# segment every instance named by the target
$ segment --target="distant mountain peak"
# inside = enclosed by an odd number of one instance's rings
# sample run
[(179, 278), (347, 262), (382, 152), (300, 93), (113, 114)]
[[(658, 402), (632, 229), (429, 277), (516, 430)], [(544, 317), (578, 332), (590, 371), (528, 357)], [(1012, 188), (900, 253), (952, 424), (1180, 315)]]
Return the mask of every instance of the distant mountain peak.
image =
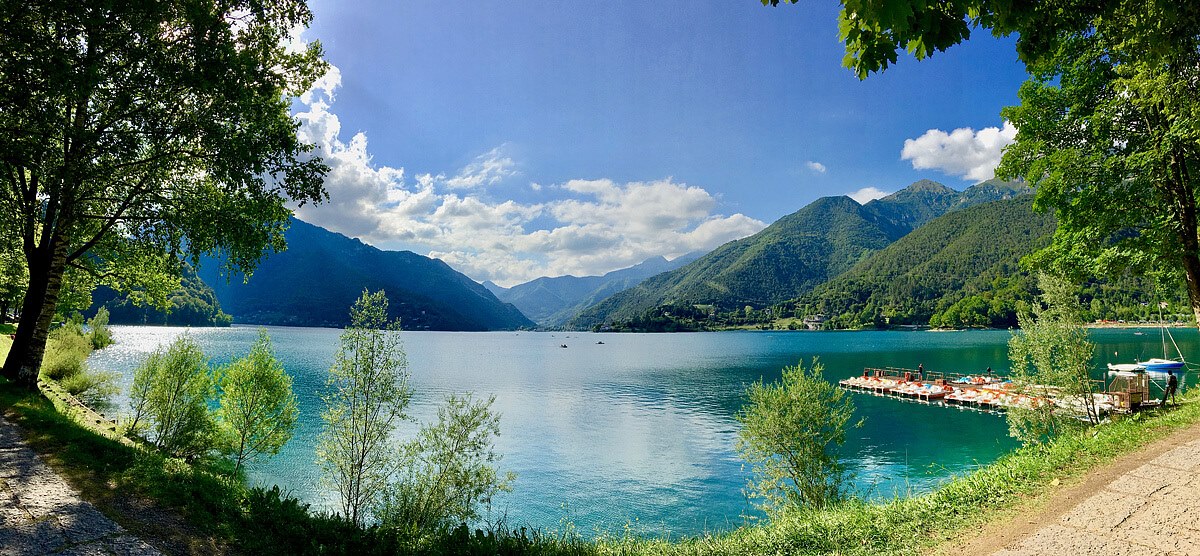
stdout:
[(953, 189), (939, 182), (927, 179), (921, 179), (911, 184), (903, 189), (915, 192), (922, 191), (947, 192), (954, 192)]
[(506, 290), (509, 289), (499, 285), (490, 280), (487, 280), (481, 283), (486, 289), (495, 295), (499, 295), (500, 292), (508, 291)]
[(908, 199), (917, 196), (925, 197), (930, 195), (939, 196), (957, 196), (959, 192), (945, 185), (938, 182), (926, 179), (921, 179), (911, 184), (900, 190), (879, 199), (874, 200), (868, 203), (885, 204), (891, 202)]
[(999, 192), (1010, 192), (1016, 194), (1021, 194), (1032, 193), (1033, 189), (1022, 180), (1007, 181), (994, 178), (974, 184), (966, 189), (964, 193), (981, 190)]
[(501, 301), (515, 305), (523, 313), (543, 326), (557, 326), (563, 324), (580, 310), (639, 283), (647, 278), (682, 266), (700, 257), (704, 253), (689, 253), (669, 261), (662, 255), (650, 257), (633, 266), (608, 272), (601, 276), (574, 276), (542, 277), (505, 289), (493, 289), (485, 284)]

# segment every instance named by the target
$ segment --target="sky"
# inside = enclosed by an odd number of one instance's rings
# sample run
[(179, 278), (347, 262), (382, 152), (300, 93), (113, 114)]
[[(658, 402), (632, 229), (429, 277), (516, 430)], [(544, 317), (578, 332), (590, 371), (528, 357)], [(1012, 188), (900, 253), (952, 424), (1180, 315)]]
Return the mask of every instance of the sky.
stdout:
[(1002, 150), (1017, 132), (999, 117), (1000, 108), (1014, 104), (1026, 74), (1014, 51), (1015, 38), (995, 38), (979, 29), (968, 42), (920, 62), (906, 56), (888, 70), (861, 81), (841, 65), (845, 50), (837, 35), (838, 3), (816, 0), (769, 9), (756, 0), (558, 1), (454, 2), (371, 0), (310, 0), (315, 21), (298, 39), (321, 42), (330, 71), (293, 104), (302, 139), (313, 144), (332, 169), (326, 181), (329, 202), (297, 209), (297, 217), (384, 249), (405, 249), (440, 259), (474, 279), (509, 286), (542, 276), (603, 274), (659, 255), (672, 258), (744, 237), (823, 196), (848, 195), (863, 203), (927, 177), (959, 190), (991, 177)]

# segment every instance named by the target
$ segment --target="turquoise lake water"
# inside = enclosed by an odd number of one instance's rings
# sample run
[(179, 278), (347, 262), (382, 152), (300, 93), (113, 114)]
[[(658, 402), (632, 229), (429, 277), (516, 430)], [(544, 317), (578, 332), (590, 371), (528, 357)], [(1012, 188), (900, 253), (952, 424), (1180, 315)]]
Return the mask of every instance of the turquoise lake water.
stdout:
[[(491, 519), (502, 517), (509, 523), (559, 531), (569, 523), (584, 535), (629, 528), (645, 534), (677, 536), (733, 528), (755, 513), (743, 494), (747, 474), (734, 449), (738, 425), (735, 420), (745, 386), (758, 379), (778, 380), (781, 368), (818, 355), (832, 382), (861, 372), (865, 366), (918, 367), (931, 371), (979, 373), (989, 366), (1002, 375), (1007, 369), (1007, 331), (926, 332), (865, 331), (857, 332), (733, 332), (677, 334), (614, 334), (527, 332), (466, 333), (402, 332), (415, 394), (410, 413), (422, 422), (432, 420), (443, 397), (450, 393), (495, 394), (503, 432), (497, 443), (502, 468), (518, 473), (511, 492), (494, 501)], [(852, 487), (860, 496), (877, 499), (922, 492), (995, 459), (1014, 447), (1002, 415), (909, 402), (857, 393), (852, 396), (866, 425), (851, 431), (842, 453), (855, 476)], [(319, 394), (336, 351), (339, 329), (267, 327), (278, 356), (293, 377), (302, 417), (294, 438), (278, 456), (252, 466), (251, 481), (279, 485), (316, 506), (332, 507), (331, 495), (319, 488), (313, 441), (321, 427)], [(126, 390), (133, 368), (151, 351), (180, 334), (190, 334), (218, 365), (247, 352), (259, 328), (193, 329), (117, 326), (112, 328), (117, 343), (92, 355), (91, 367), (121, 372)], [(1159, 330), (1093, 330), (1098, 378), (1105, 363), (1162, 356)], [(1185, 356), (1200, 354), (1200, 337), (1195, 329), (1172, 330)], [(410, 437), (418, 425), (409, 423), (397, 433)]]

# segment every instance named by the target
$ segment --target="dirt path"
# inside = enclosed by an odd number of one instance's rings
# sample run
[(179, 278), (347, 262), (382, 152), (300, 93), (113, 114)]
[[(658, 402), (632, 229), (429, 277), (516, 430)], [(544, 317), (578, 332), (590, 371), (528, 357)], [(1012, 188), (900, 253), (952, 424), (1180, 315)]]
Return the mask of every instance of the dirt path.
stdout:
[(15, 427), (0, 417), (0, 556), (23, 556), (56, 554), (71, 555), (98, 555), (111, 554), (133, 556), (160, 555), (159, 551), (132, 535), (102, 514), (91, 504), (81, 499), (78, 493), (48, 467), (23, 441)]
[(1046, 554), (1069, 555), (1200, 555), (1200, 427), (1198, 423), (1160, 440), (1137, 452), (1122, 457), (1082, 478), (1080, 482), (1060, 489), (1048, 497), (1023, 507), (1017, 515), (991, 523), (974, 536), (944, 545), (936, 552), (941, 555), (988, 554), (996, 556), (1022, 556)]

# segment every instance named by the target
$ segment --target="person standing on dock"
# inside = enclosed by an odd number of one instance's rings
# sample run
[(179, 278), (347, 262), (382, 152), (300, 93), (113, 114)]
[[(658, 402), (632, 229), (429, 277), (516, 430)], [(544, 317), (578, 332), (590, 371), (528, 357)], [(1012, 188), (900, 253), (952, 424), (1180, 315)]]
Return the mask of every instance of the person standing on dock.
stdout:
[(918, 366), (917, 370), (918, 380), (923, 380), (924, 369), (923, 368), (923, 363), (919, 363)]
[(1172, 403), (1177, 405), (1175, 395), (1178, 385), (1178, 381), (1172, 370), (1168, 370), (1168, 377), (1166, 389), (1164, 391), (1163, 399), (1161, 405), (1165, 406), (1167, 402), (1168, 397), (1170, 397)]

